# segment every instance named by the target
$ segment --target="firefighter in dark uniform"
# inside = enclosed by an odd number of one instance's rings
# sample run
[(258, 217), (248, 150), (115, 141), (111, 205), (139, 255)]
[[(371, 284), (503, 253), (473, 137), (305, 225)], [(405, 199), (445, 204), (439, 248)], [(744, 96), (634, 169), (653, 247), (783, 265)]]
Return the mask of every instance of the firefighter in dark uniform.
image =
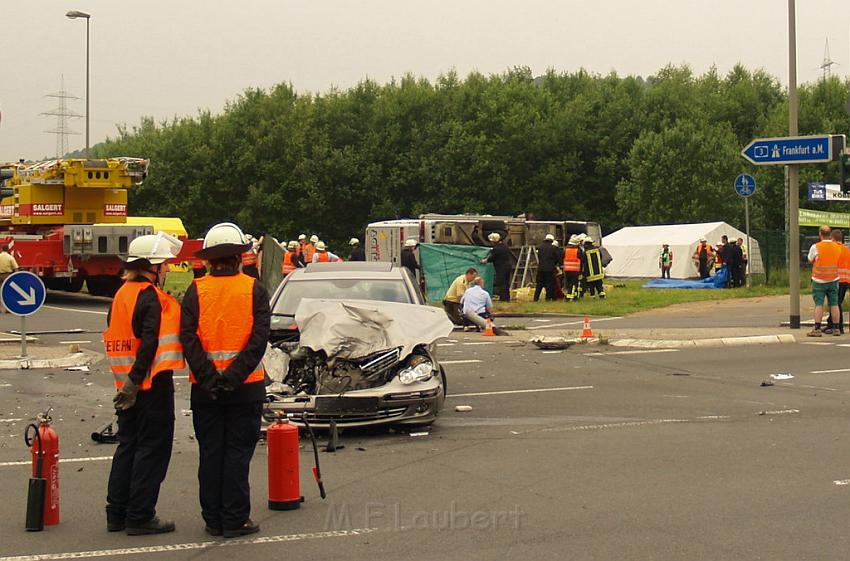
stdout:
[(164, 278), (163, 263), (178, 254), (183, 242), (165, 234), (139, 236), (129, 244), (125, 267), (125, 282), (114, 296), (107, 319), (108, 327), (103, 335), (105, 349), (117, 392), (114, 401), (118, 419), (118, 446), (114, 454), (108, 482), (106, 513), (108, 532), (126, 531), (128, 535), (160, 534), (174, 531), (175, 523), (158, 519), (155, 509), (160, 489), (169, 465), (174, 431), (174, 397), (173, 370), (184, 368), (182, 348), (179, 341), (180, 307), (175, 299), (161, 290), (158, 285)]
[(411, 238), (404, 241), (404, 247), (402, 250), (400, 258), (400, 265), (407, 268), (413, 276), (415, 280), (417, 277), (417, 272), (420, 268), (414, 253), (419, 243), (415, 239)]
[(556, 270), (559, 264), (560, 254), (558, 250), (553, 244), (555, 239), (553, 234), (546, 234), (544, 241), (538, 248), (538, 268), (536, 278), (536, 285), (534, 295), (534, 301), (538, 301), (541, 293), (545, 288), (546, 292), (546, 300), (553, 300), (555, 292), (555, 280)]
[(488, 235), (488, 238), (493, 245), (491, 252), (481, 263), (492, 263), (495, 269), (494, 290), (499, 297), (501, 301), (510, 302), (510, 296), (512, 264), (512, 256), (510, 250), (504, 242), (502, 242), (500, 234), (495, 232)]
[(239, 227), (231, 223), (221, 223), (210, 229), (197, 256), (209, 262), (211, 273), (191, 284), (183, 299), (180, 337), (191, 373), (191, 404), (194, 428), (199, 447), (199, 466), (200, 502), (207, 533), (215, 536), (236, 537), (256, 533), (260, 527), (251, 520), (249, 468), (260, 433), (262, 405), (265, 398), (264, 373), (261, 363), (270, 333), (269, 295), (256, 279), (239, 272), (241, 255), (251, 247)]
[(592, 239), (586, 237), (584, 243), (585, 250), (583, 256), (583, 272), (585, 279), (585, 285), (586, 289), (592, 297), (595, 293), (600, 299), (604, 299), (606, 295), (604, 289), (603, 281), (604, 277), (603, 255), (600, 249), (594, 246)]
[(366, 261), (365, 251), (362, 247), (358, 238), (353, 238), (348, 242), (351, 247), (349, 261)]

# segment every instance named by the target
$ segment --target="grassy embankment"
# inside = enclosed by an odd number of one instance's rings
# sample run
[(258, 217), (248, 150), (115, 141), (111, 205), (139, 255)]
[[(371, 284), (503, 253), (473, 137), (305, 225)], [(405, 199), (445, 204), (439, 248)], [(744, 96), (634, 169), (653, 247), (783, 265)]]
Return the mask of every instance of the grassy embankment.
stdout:
[[(495, 313), (552, 313), (605, 316), (623, 316), (645, 310), (660, 308), (675, 304), (691, 302), (788, 294), (788, 286), (770, 286), (757, 284), (749, 288), (723, 289), (667, 289), (643, 288), (644, 280), (612, 280), (605, 283), (606, 296), (604, 300), (586, 297), (577, 302), (558, 301), (554, 302), (531, 302), (513, 301), (509, 303), (494, 302)], [(810, 290), (808, 286), (803, 286), (804, 291)]]

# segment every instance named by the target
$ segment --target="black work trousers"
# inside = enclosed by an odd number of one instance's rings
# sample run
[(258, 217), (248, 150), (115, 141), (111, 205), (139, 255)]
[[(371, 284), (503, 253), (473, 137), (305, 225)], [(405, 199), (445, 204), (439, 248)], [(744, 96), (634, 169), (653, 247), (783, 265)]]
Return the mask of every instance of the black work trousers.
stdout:
[(843, 334), (844, 330), (843, 303), (850, 284), (844, 283), (839, 283), (838, 296), (839, 320), (838, 326), (833, 325), (831, 314), (827, 314), (828, 320), (828, 328), (838, 328)]
[(538, 301), (541, 293), (545, 287), (546, 292), (546, 300), (553, 300), (555, 289), (555, 271), (538, 271), (536, 277), (536, 284), (534, 296), (534, 301)]
[(508, 302), (510, 301), (511, 269), (510, 267), (501, 267), (495, 269), (494, 287), (494, 291), (501, 301)]
[(567, 300), (574, 300), (578, 298), (579, 294), (579, 280), (580, 272), (564, 272), (564, 283), (563, 290)]
[(465, 325), (464, 318), (463, 320), (461, 305), (455, 302), (451, 302), (445, 299), (443, 302), (445, 312), (450, 320), (456, 325)]
[(200, 490), (199, 494), (202, 516), (210, 528), (237, 529), (249, 519), (251, 511), (249, 472), (250, 465), (260, 433), (260, 423), (263, 403), (250, 402), (246, 403), (215, 403), (193, 404), (193, 423), (200, 454), (198, 475)]
[(174, 431), (174, 397), (173, 386), (169, 387), (139, 392), (136, 404), (126, 411), (118, 411), (118, 445), (114, 455), (109, 477), (106, 512), (108, 521), (118, 523), (124, 522), (130, 526), (142, 525), (154, 518), (160, 487), (165, 478), (170, 461)]

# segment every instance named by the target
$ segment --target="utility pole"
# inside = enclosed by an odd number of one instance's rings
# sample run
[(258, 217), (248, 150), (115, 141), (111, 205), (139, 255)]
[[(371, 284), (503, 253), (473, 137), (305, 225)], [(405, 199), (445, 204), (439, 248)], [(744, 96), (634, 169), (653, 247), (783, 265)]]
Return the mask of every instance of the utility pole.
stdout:
[[(789, 202), (789, 276), (790, 308), (789, 324), (791, 329), (800, 329), (800, 248), (799, 225), (799, 166), (791, 163), (788, 168)], [(789, 136), (793, 137), (798, 136), (798, 107), (796, 45), (796, 17), (795, 0), (788, 0), (789, 52)]]
[(826, 39), (824, 57), (822, 64), (819, 68), (823, 71), (822, 79), (825, 80), (831, 77), (831, 66), (839, 64), (832, 60), (830, 55), (828, 37)]

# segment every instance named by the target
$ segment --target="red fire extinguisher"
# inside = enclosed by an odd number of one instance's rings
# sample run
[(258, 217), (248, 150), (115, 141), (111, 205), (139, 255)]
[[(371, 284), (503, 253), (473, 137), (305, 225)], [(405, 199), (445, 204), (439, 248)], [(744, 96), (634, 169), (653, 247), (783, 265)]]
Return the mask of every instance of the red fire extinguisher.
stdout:
[[(268, 482), (269, 492), (268, 507), (272, 510), (293, 510), (299, 508), (304, 499), (300, 494), (299, 449), (299, 433), (298, 428), (291, 424), (286, 418), (279, 417), (267, 430), (268, 466)], [(324, 500), (326, 496), (319, 469), (318, 460), (318, 449), (314, 438), (310, 429), (316, 463), (313, 473), (319, 486), (321, 496)]]
[(51, 418), (48, 410), (37, 418), (38, 424), (32, 424), (28, 426), (25, 435), (25, 443), (31, 447), (32, 461), (32, 475), (29, 488), (26, 522), (26, 529), (30, 531), (41, 531), (45, 525), (57, 525), (60, 519), (59, 480), (59, 439), (57, 434), (50, 425)]

